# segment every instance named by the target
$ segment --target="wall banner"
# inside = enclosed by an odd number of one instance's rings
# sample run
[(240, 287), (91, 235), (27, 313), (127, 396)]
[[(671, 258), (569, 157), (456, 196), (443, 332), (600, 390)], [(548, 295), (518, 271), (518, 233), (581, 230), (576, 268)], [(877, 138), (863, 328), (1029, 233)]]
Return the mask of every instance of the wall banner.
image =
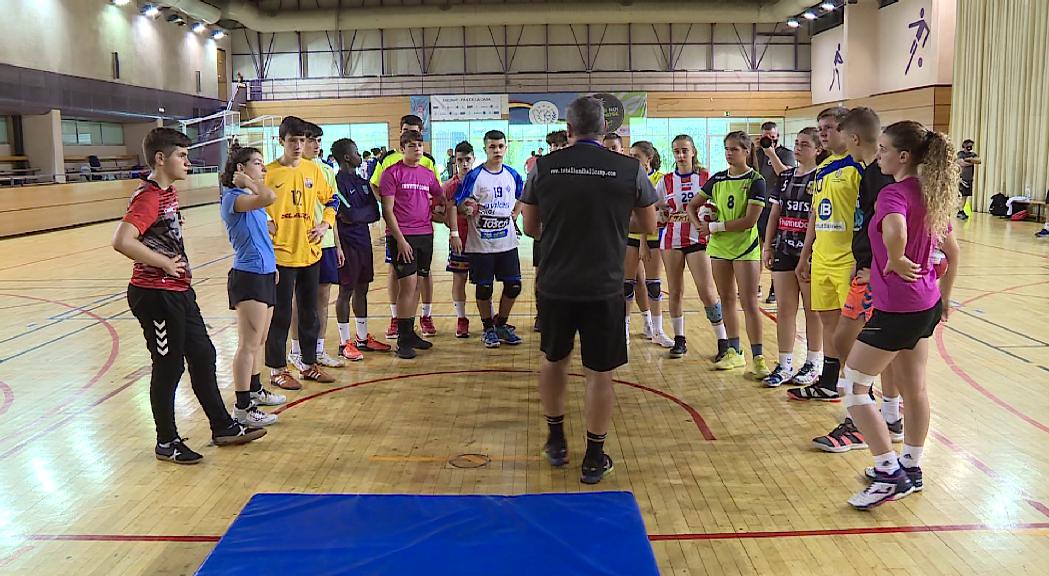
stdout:
[(623, 136), (629, 136), (629, 118), (642, 118), (647, 116), (647, 92), (617, 92), (615, 93), (519, 93), (509, 95), (509, 124), (551, 124), (565, 121), (567, 106), (578, 97), (585, 95), (594, 96), (603, 102), (609, 131), (614, 131)]

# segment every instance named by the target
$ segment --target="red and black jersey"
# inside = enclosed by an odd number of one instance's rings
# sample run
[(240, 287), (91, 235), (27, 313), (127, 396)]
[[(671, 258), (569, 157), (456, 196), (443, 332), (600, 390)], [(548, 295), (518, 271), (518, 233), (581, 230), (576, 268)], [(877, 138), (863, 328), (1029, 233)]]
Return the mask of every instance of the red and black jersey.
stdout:
[(769, 197), (770, 202), (781, 205), (781, 209), (775, 241), (775, 249), (778, 253), (794, 256), (800, 255), (803, 247), (811, 209), (812, 195), (811, 186), (817, 170), (802, 174), (792, 167), (782, 174), (780, 178), (782, 185), (778, 191)]
[(132, 196), (123, 221), (133, 225), (140, 234), (139, 240), (149, 249), (166, 257), (172, 258), (178, 256), (186, 263), (185, 271), (177, 278), (168, 275), (161, 269), (135, 261), (130, 284), (143, 288), (176, 291), (185, 291), (190, 287), (191, 275), (183, 238), (177, 194), (174, 185), (164, 190), (154, 181), (144, 180)]

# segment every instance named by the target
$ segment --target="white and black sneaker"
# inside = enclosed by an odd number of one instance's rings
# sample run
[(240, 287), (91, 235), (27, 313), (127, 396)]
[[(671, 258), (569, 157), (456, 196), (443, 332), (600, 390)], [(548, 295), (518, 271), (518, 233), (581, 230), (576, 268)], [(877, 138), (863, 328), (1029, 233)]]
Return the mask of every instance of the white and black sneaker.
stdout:
[(903, 498), (915, 490), (915, 486), (901, 466), (894, 473), (889, 474), (875, 470), (874, 477), (867, 487), (849, 499), (848, 503), (858, 510), (869, 510), (886, 502)]
[(187, 447), (184, 442), (184, 439), (176, 437), (173, 441), (166, 443), (158, 443), (155, 448), (155, 455), (158, 460), (172, 462), (177, 464), (190, 465), (199, 463), (203, 458), (203, 456)]
[(769, 376), (765, 377), (763, 381), (766, 387), (774, 388), (779, 386), (786, 382), (790, 381), (792, 376), (789, 370), (785, 369), (782, 365), (778, 364)]
[(820, 377), (821, 367), (817, 366), (812, 362), (806, 361), (798, 372), (791, 378), (791, 382), (803, 386), (811, 385), (816, 382)]
[[(919, 492), (923, 490), (923, 473), (921, 467), (917, 466), (908, 468), (900, 464), (900, 466), (912, 483), (914, 492)], [(873, 466), (865, 468), (864, 476), (869, 482), (876, 478), (877, 472), (875, 468)]]
[(235, 406), (233, 412), (233, 418), (242, 425), (249, 427), (263, 427), (271, 425), (277, 422), (278, 418), (277, 414), (271, 414), (261, 411), (255, 403), (251, 403), (247, 409), (240, 409)]
[(262, 428), (252, 427), (246, 426), (238, 422), (233, 421), (228, 428), (217, 431), (213, 431), (212, 436), (213, 442), (218, 446), (228, 446), (244, 444), (251, 442), (266, 435), (266, 430)]
[(282, 405), (287, 402), (286, 396), (269, 391), (262, 387), (259, 391), (254, 391), (250, 393), (250, 398), (253, 403), (260, 406), (277, 406)]

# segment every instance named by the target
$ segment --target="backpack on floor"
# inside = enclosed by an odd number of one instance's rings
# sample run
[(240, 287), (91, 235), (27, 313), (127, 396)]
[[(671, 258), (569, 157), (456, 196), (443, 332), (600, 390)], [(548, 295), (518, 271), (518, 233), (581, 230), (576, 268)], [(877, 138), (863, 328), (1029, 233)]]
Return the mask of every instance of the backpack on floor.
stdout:
[(989, 211), (991, 215), (1002, 217), (1008, 216), (1007, 198), (1004, 194), (998, 193), (992, 196)]

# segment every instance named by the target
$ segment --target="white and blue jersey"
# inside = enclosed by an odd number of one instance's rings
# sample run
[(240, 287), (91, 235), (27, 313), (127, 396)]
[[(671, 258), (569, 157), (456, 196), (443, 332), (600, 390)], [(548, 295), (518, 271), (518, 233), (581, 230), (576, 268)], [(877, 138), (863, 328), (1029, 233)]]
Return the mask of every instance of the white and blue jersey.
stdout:
[(463, 180), (456, 194), (456, 206), (460, 205), (467, 199), (472, 199), (478, 203), (478, 210), (471, 216), (466, 218), (469, 228), (464, 249), (468, 253), (499, 253), (509, 251), (518, 247), (518, 240), (512, 219), (515, 206), (523, 191), (524, 182), (519, 173), (509, 166), (504, 165), (499, 172), (491, 172), (482, 164), (469, 172)]

